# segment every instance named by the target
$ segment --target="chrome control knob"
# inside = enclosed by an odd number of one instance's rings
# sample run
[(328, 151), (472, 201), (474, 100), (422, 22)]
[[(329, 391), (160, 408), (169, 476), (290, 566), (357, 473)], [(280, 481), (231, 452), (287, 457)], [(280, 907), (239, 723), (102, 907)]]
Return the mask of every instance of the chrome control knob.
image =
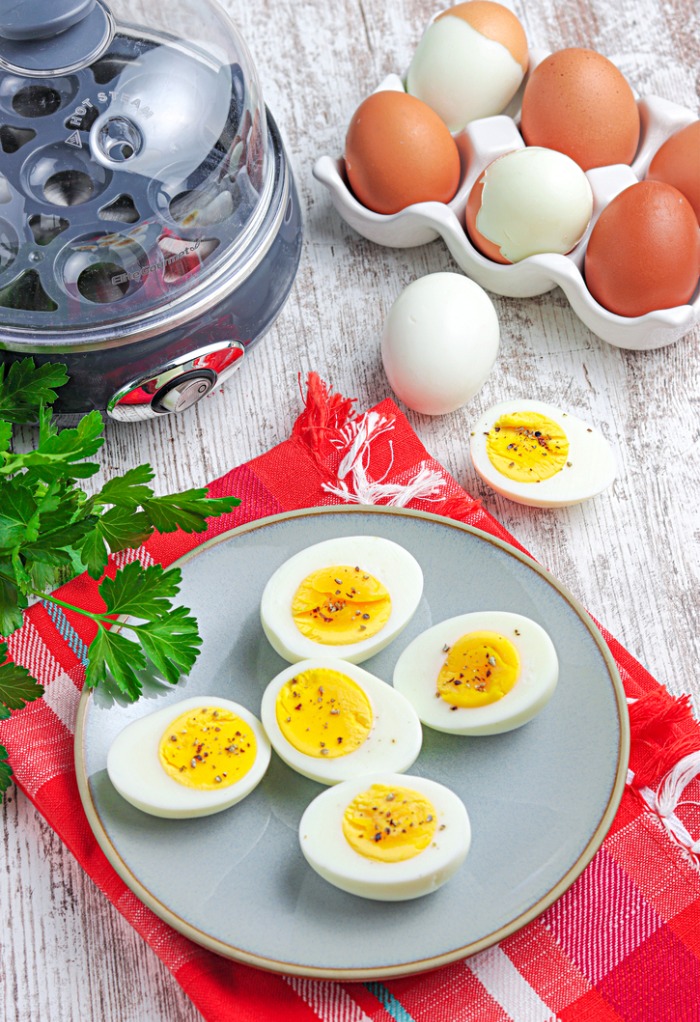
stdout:
[(118, 421), (138, 421), (169, 413), (181, 414), (211, 391), (215, 385), (223, 383), (240, 365), (246, 349), (240, 341), (224, 341), (190, 352), (186, 360), (173, 360), (152, 374), (131, 381), (115, 393), (108, 404), (107, 414)]

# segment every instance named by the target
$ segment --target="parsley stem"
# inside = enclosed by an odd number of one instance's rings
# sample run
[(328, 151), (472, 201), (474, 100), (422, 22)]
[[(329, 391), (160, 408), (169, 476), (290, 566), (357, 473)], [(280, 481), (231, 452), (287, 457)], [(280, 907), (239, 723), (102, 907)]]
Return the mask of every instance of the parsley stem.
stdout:
[(119, 623), (123, 627), (129, 630), (137, 633), (143, 630), (142, 626), (137, 625), (127, 621), (119, 622), (116, 619), (121, 615), (96, 612), (91, 612), (85, 609), (66, 602), (50, 594), (46, 594), (39, 591), (31, 590), (31, 594), (56, 605), (90, 619), (101, 626), (112, 625)]

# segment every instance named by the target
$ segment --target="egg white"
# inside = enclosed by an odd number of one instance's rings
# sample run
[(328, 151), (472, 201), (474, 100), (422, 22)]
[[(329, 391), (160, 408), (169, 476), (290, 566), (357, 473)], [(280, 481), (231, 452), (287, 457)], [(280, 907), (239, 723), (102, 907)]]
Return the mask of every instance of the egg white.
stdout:
[[(422, 728), (416, 712), (410, 702), (388, 684), (360, 667), (345, 661), (336, 659), (310, 659), (299, 662), (279, 673), (268, 685), (263, 695), (260, 718), (273, 748), (285, 763), (300, 774), (323, 784), (332, 785), (372, 772), (381, 770), (401, 773), (409, 768), (419, 755), (422, 743)], [(373, 726), (364, 743), (357, 749), (341, 757), (326, 759), (310, 756), (298, 750), (286, 739), (279, 726), (276, 715), (276, 697), (283, 685), (297, 674), (316, 668), (328, 668), (347, 675), (364, 691), (371, 705), (374, 717)]]
[[(169, 818), (190, 818), (213, 814), (230, 807), (250, 794), (265, 774), (271, 757), (271, 747), (260, 721), (248, 710), (239, 704), (217, 696), (204, 696), (186, 699), (169, 705), (136, 720), (125, 727), (114, 740), (108, 752), (107, 771), (111, 782), (122, 797), (138, 809), (153, 816)], [(201, 791), (181, 784), (168, 775), (160, 763), (158, 750), (160, 741), (168, 725), (181, 714), (190, 710), (213, 706), (231, 711), (250, 726), (254, 734), (257, 748), (255, 761), (246, 774), (236, 783), (221, 789)]]
[[(493, 406), (484, 413), (471, 431), (470, 452), (474, 468), (483, 481), (499, 494), (519, 503), (534, 507), (553, 508), (573, 505), (596, 496), (612, 484), (617, 474), (615, 459), (610, 443), (599, 431), (571, 413), (564, 412), (552, 405), (535, 400), (525, 399), (502, 402)], [(487, 455), (486, 436), (501, 415), (520, 411), (531, 411), (548, 417), (562, 428), (569, 441), (568, 463), (559, 473), (540, 482), (522, 482), (510, 479), (495, 468)]]
[[(263, 630), (276, 652), (290, 663), (319, 656), (339, 658), (354, 663), (360, 663), (387, 646), (406, 626), (418, 607), (423, 589), (423, 574), (419, 564), (411, 554), (398, 544), (377, 536), (351, 536), (327, 540), (301, 550), (286, 561), (272, 574), (263, 591), (260, 611)], [(299, 631), (292, 617), (292, 601), (299, 585), (309, 574), (326, 566), (357, 565), (380, 581), (391, 594), (391, 613), (385, 626), (375, 635), (354, 643), (330, 646), (305, 637)]]
[[(454, 792), (437, 782), (423, 777), (388, 773), (379, 773), (362, 776), (327, 789), (311, 802), (302, 816), (299, 828), (300, 848), (309, 865), (329, 883), (351, 894), (374, 900), (397, 901), (412, 899), (435, 891), (451, 878), (466, 858), (471, 842), (471, 828), (468, 813), (462, 801)], [(419, 855), (401, 862), (385, 863), (369, 859), (355, 851), (345, 839), (342, 829), (342, 820), (347, 805), (361, 792), (373, 785), (399, 786), (420, 792), (430, 800), (437, 812), (437, 829), (432, 843)]]
[[(459, 735), (490, 735), (512, 730), (525, 724), (544, 708), (554, 694), (559, 674), (557, 654), (551, 638), (539, 624), (522, 615), (500, 611), (482, 611), (457, 616), (435, 625), (418, 635), (406, 648), (396, 662), (393, 677), (394, 687), (409, 699), (424, 724), (436, 730)], [(444, 700), (436, 696), (436, 681), (446, 657), (445, 647), (449, 647), (465, 634), (482, 630), (498, 632), (508, 639), (517, 650), (520, 662), (520, 674), (513, 688), (496, 702), (478, 707), (459, 707), (455, 710)]]

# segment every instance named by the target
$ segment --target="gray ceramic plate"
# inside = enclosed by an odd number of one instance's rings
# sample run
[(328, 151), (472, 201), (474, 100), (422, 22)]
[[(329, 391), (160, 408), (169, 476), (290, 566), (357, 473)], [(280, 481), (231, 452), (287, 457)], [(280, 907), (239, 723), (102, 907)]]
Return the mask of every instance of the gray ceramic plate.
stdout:
[[(586, 612), (539, 565), (486, 534), (447, 519), (411, 511), (338, 507), (265, 518), (215, 539), (184, 559), (181, 599), (197, 615), (205, 645), (193, 672), (175, 687), (155, 687), (135, 705), (122, 705), (100, 692), (82, 697), (76, 741), (76, 761), (83, 803), (95, 835), (118, 873), (143, 902), (180, 932), (225, 956), (276, 971), (327, 978), (362, 979), (394, 976), (428, 969), (485, 949), (534, 918), (564, 892), (590, 860), (610, 826), (624, 787), (629, 741), (624, 691), (609, 651)], [(182, 821), (151, 818), (125, 803), (110, 785), (104, 765), (114, 736), (132, 719), (186, 696), (216, 694), (238, 700), (258, 715), (262, 690), (284, 664), (265, 639), (258, 618), (263, 585), (279, 564), (303, 547), (335, 535), (378, 534), (400, 543), (420, 561), (425, 577), (425, 592), (413, 621), (394, 643), (362, 666), (389, 681), (397, 656), (420, 631), (455, 614), (481, 609), (515, 610), (538, 621), (552, 636), (560, 661), (560, 681), (552, 701), (536, 719), (510, 734), (474, 739), (446, 735), (424, 728), (424, 748), (411, 772), (429, 776), (455, 789), (467, 806), (473, 826), (473, 846), (459, 873), (439, 891), (411, 902), (372, 903), (332, 888), (306, 865), (297, 844), (297, 826), (305, 806), (323, 788), (293, 772), (274, 755), (263, 783), (241, 804), (209, 818)]]

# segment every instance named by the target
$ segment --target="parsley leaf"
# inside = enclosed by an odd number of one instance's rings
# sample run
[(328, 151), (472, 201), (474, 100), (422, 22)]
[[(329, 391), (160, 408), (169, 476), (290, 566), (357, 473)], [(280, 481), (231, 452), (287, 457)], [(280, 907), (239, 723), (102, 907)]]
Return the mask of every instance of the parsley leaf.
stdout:
[(2, 793), (7, 790), (11, 782), (12, 770), (8, 758), (8, 753), (4, 746), (0, 745), (0, 797)]
[(34, 679), (26, 668), (7, 660), (8, 651), (6, 643), (0, 642), (0, 661), (5, 661), (0, 666), (0, 701), (10, 709), (20, 709), (28, 702), (32, 701), (43, 694), (43, 687)]
[(34, 468), (39, 476), (46, 479), (68, 479), (87, 478), (99, 471), (100, 466), (95, 463), (83, 461), (98, 452), (104, 442), (102, 435), (104, 424), (99, 412), (93, 411), (82, 417), (77, 427), (64, 429), (58, 432), (52, 432), (41, 438), (35, 451), (17, 456), (17, 467)]
[(189, 489), (181, 493), (152, 498), (144, 501), (142, 506), (155, 528), (162, 532), (170, 532), (179, 528), (186, 533), (206, 531), (207, 525), (207, 517), (229, 512), (241, 502), (238, 498), (232, 497), (208, 498), (206, 489)]
[(4, 420), (0, 419), (0, 454), (6, 453), (9, 449), (13, 434), (12, 424)]
[(133, 615), (145, 620), (153, 620), (170, 610), (171, 600), (179, 591), (181, 580), (181, 572), (177, 569), (165, 569), (157, 564), (144, 568), (137, 562), (132, 562), (118, 571), (114, 578), (105, 578), (100, 587), (100, 593), (106, 604), (108, 613), (119, 615)]
[(112, 479), (107, 482), (96, 496), (95, 500), (101, 504), (107, 505), (112, 504), (124, 507), (138, 507), (143, 501), (153, 498), (153, 491), (146, 484), (154, 478), (154, 474), (150, 465), (142, 465), (128, 470), (121, 476)]
[(67, 383), (68, 377), (65, 365), (46, 363), (36, 366), (32, 358), (25, 358), (11, 363), (6, 373), (5, 364), (0, 364), (0, 418), (12, 423), (31, 423), (37, 420), (38, 409), (43, 405), (52, 405), (57, 397), (56, 390)]
[(88, 665), (86, 671), (86, 686), (93, 687), (105, 680), (108, 672), (121, 691), (134, 702), (141, 695), (142, 687), (137, 672), (146, 668), (146, 660), (137, 643), (125, 637), (121, 631), (100, 628), (88, 649)]
[[(181, 584), (181, 572), (132, 562), (101, 581), (99, 591), (106, 608), (101, 613), (67, 603), (49, 591), (53, 585), (87, 569), (95, 580), (104, 576), (110, 554), (140, 545), (156, 531), (203, 532), (209, 519), (231, 511), (240, 501), (235, 497), (209, 498), (204, 488), (156, 497), (150, 485), (155, 475), (149, 464), (138, 466), (108, 480), (90, 497), (77, 483), (97, 473), (101, 466), (92, 460), (104, 444), (102, 416), (96, 410), (83, 416), (75, 427), (59, 429), (53, 413), (56, 391), (69, 380), (64, 365), (46, 363), (38, 366), (29, 358), (0, 365), (0, 636), (7, 636), (20, 627), (31, 597), (39, 597), (92, 620), (97, 630), (89, 649), (86, 683), (90, 688), (109, 679), (130, 699), (138, 699), (142, 689), (141, 674), (150, 668), (172, 684), (192, 668), (202, 643), (196, 620), (186, 608), (173, 605)], [(0, 638), (0, 720), (42, 694), (43, 689), (29, 671), (7, 660), (7, 647)], [(14, 450), (14, 425), (37, 423), (38, 433), (33, 450)], [(6, 750), (0, 745), (0, 797), (10, 781), (11, 771)]]
[[(179, 569), (164, 570), (159, 564), (144, 568), (137, 562), (132, 562), (117, 572), (114, 578), (105, 577), (99, 590), (106, 606), (104, 617), (126, 617), (120, 627), (133, 633), (136, 640), (126, 639), (120, 631), (106, 632), (104, 619), (101, 623), (101, 633), (90, 647), (89, 656), (91, 666), (95, 657), (101, 657), (121, 691), (135, 699), (142, 689), (136, 671), (146, 668), (146, 657), (168, 682), (174, 683), (194, 665), (201, 643), (196, 621), (184, 607), (173, 607), (172, 601), (179, 591), (182, 577)], [(106, 676), (96, 667), (88, 671), (90, 685)]]
[(181, 606), (174, 609), (167, 615), (154, 620), (141, 627), (138, 633), (144, 652), (169, 683), (175, 684), (181, 675), (189, 672), (197, 658), (202, 642), (195, 619), (186, 608)]
[(0, 635), (8, 636), (21, 626), (23, 621), (22, 611), (28, 606), (28, 600), (26, 596), (20, 589), (14, 577), (14, 570), (11, 562), (0, 561)]

